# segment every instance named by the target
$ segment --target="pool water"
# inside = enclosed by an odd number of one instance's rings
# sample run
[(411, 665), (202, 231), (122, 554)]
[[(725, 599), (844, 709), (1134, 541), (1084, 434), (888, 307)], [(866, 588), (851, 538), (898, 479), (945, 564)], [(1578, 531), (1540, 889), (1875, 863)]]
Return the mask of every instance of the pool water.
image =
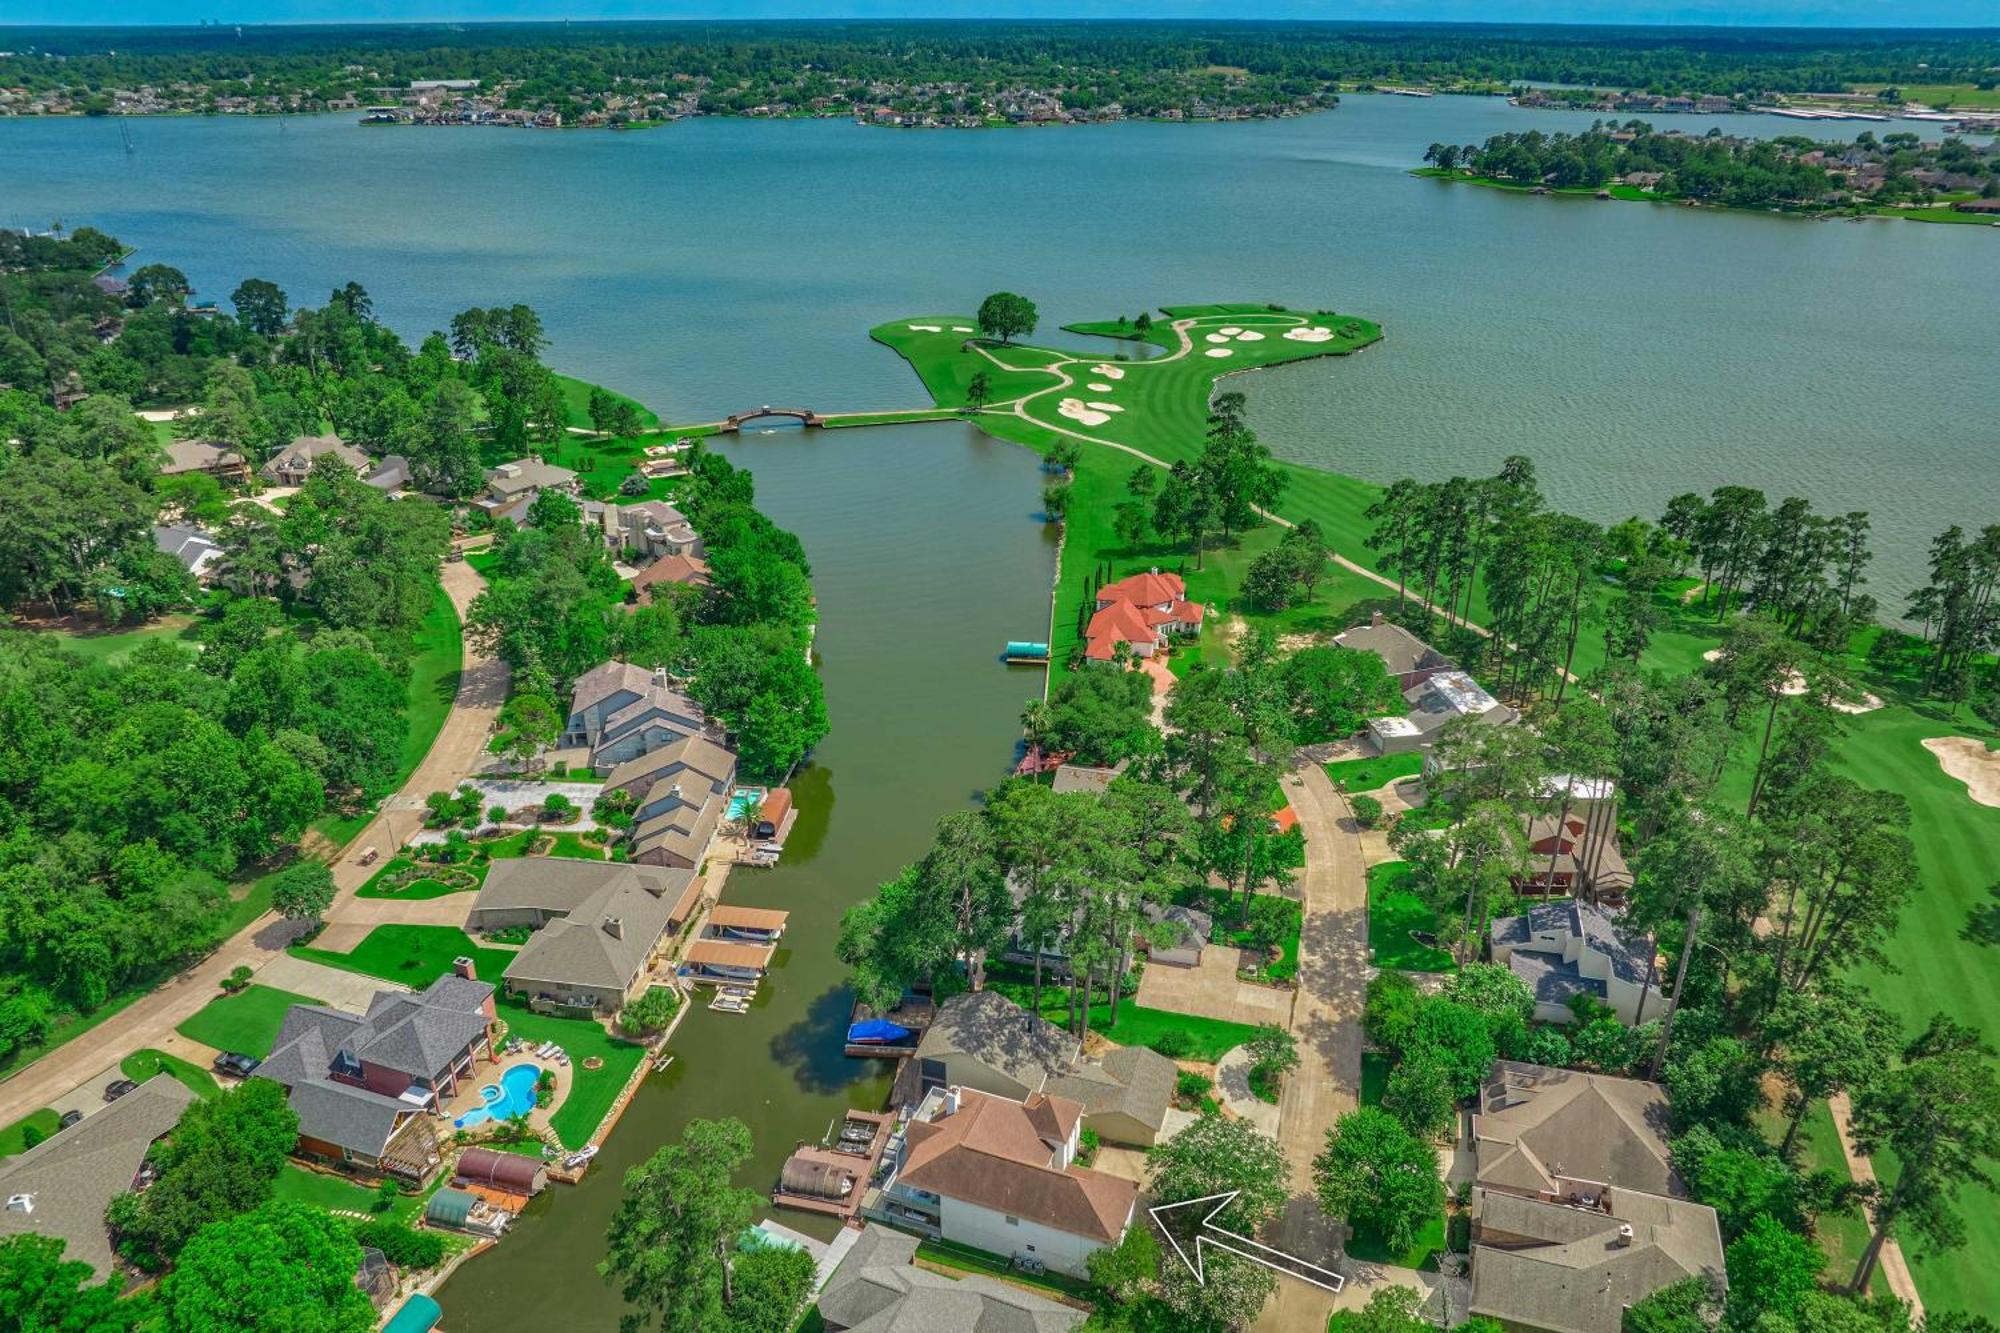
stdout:
[(536, 1087), (541, 1071), (534, 1063), (521, 1063), (508, 1068), (502, 1075), (498, 1084), (488, 1084), (481, 1091), (486, 1104), (454, 1119), (455, 1128), (467, 1128), (492, 1120), (505, 1120), (532, 1110), (536, 1104)]
[(731, 795), (727, 810), (727, 818), (731, 821), (740, 820), (744, 813), (750, 806), (763, 800), (766, 794), (764, 788), (737, 788)]

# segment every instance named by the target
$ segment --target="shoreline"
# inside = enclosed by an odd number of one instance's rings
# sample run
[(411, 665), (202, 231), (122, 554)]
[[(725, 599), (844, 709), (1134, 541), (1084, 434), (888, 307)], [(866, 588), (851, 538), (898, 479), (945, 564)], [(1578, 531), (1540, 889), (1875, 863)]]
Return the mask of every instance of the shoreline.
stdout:
[(1954, 212), (1949, 205), (1911, 209), (1875, 206), (1861, 213), (1829, 208), (1815, 209), (1769, 205), (1736, 205), (1648, 193), (1631, 186), (1610, 183), (1589, 187), (1560, 187), (1524, 184), (1499, 178), (1475, 176), (1456, 171), (1448, 172), (1436, 167), (1418, 167), (1406, 172), (1412, 177), (1541, 197), (1567, 197), (1594, 201), (1635, 202), (1721, 212), (1782, 216), (1801, 221), (1822, 222), (1906, 221), (1947, 225), (2000, 226), (2000, 215), (1963, 214)]

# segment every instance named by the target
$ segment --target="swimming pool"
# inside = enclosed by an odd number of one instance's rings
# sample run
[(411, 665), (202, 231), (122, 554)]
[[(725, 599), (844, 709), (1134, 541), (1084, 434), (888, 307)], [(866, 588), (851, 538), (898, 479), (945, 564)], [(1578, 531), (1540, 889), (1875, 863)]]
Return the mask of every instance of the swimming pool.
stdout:
[(536, 1085), (542, 1070), (534, 1063), (520, 1063), (503, 1071), (498, 1084), (489, 1084), (481, 1089), (485, 1104), (456, 1118), (453, 1125), (458, 1128), (467, 1128), (492, 1120), (505, 1120), (532, 1110), (536, 1104)]
[(747, 809), (752, 805), (762, 802), (766, 795), (765, 789), (756, 787), (739, 787), (731, 795), (727, 809), (727, 818), (732, 821), (740, 820)]

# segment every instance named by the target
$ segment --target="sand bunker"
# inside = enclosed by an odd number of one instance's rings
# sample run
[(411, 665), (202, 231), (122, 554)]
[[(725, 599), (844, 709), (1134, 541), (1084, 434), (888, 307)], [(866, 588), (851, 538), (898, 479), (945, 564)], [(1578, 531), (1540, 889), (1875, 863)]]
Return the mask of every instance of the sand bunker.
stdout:
[(1104, 364), (1100, 364), (1089, 367), (1090, 373), (1115, 381), (1123, 378), (1125, 373), (1123, 369), (1115, 366)]
[(1243, 342), (1263, 341), (1265, 337), (1264, 333), (1253, 331), (1242, 331), (1236, 335), (1236, 341)]
[(1283, 336), (1288, 340), (1304, 342), (1323, 342), (1331, 340), (1334, 335), (1330, 329), (1319, 326), (1288, 329)]
[(924, 324), (911, 324), (907, 327), (914, 331), (931, 332), (942, 332), (941, 326)]
[(962, 333), (972, 333), (975, 331), (972, 327), (966, 326), (952, 326), (952, 331)]
[(1952, 736), (1923, 739), (1921, 744), (1937, 758), (1946, 775), (1966, 783), (1971, 799), (1983, 805), (2000, 808), (2000, 753), (1987, 749), (1982, 741), (1972, 737)]
[(1090, 391), (1100, 393), (1107, 393), (1113, 391), (1113, 385), (1105, 382), (1091, 382), (1086, 386)]
[(1235, 336), (1240, 334), (1244, 331), (1240, 327), (1232, 326), (1220, 328), (1219, 333), (1228, 336)]
[(1118, 413), (1124, 410), (1121, 406), (1113, 403), (1096, 401), (1090, 401), (1086, 405), (1089, 409), (1103, 413)]
[(1225, 343), (1229, 341), (1231, 336), (1218, 332), (1206, 334), (1206, 341), (1213, 344)]
[[(1883, 707), (1883, 701), (1873, 693), (1864, 692), (1858, 701), (1844, 700), (1835, 700), (1829, 705), (1836, 711), (1848, 714), (1863, 714)], [(1804, 676), (1794, 670), (1779, 692), (1787, 696), (1798, 696), (1807, 693), (1807, 683)], [(1702, 654), (1705, 661), (1715, 662), (1722, 656), (1723, 650), (1717, 647)]]
[(1059, 414), (1082, 424), (1092, 426), (1102, 425), (1110, 419), (1109, 414), (1076, 398), (1065, 398), (1060, 401), (1058, 408)]
[(1212, 358), (1226, 358), (1232, 356), (1233, 352), (1229, 349), (1225, 348), (1210, 348), (1206, 350), (1205, 355)]

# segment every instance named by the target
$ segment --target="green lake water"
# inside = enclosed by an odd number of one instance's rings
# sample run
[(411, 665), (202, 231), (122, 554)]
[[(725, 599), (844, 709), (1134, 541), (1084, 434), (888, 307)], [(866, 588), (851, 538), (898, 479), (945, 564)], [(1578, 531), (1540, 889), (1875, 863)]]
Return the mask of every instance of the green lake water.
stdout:
[[(1924, 545), (1942, 525), (2000, 520), (2000, 235), (1987, 228), (1837, 223), (1508, 194), (1409, 178), (1426, 144), (1530, 127), (1584, 127), (1588, 114), (1516, 111), (1494, 100), (1357, 98), (1333, 113), (1271, 123), (955, 133), (879, 132), (840, 122), (699, 121), (635, 134), (357, 129), (349, 117), (132, 121), (132, 153), (108, 120), (0, 121), (0, 225), (95, 224), (140, 247), (137, 262), (173, 262), (218, 300), (243, 276), (266, 276), (313, 303), (350, 278), (370, 288), (379, 315), (414, 339), (466, 306), (527, 301), (544, 315), (557, 367), (633, 394), (671, 420), (709, 419), (764, 402), (829, 411), (924, 405), (915, 377), (864, 331), (896, 316), (966, 310), (1000, 286), (1037, 299), (1044, 328), (1156, 304), (1250, 298), (1367, 313), (1389, 332), (1367, 355), (1242, 378), (1256, 428), (1283, 455), (1374, 480), (1490, 471), (1507, 453), (1532, 454), (1553, 501), (1603, 521), (1655, 511), (1670, 493), (1735, 481), (1875, 515), (1874, 592), (1893, 608), (1920, 574)], [(674, 1039), (675, 1066), (646, 1085), (583, 1187), (550, 1191), (503, 1245), (460, 1271), (442, 1293), (449, 1327), (612, 1328), (620, 1303), (592, 1272), (623, 1173), (695, 1116), (740, 1115), (757, 1134), (744, 1184), (768, 1189), (783, 1155), (849, 1104), (879, 1104), (885, 1071), (838, 1055), (847, 1006), (831, 944), (838, 913), (922, 849), (933, 821), (1000, 776), (1037, 676), (996, 662), (1004, 640), (1044, 637), (1053, 557), (1032, 456), (954, 424), (821, 433), (782, 429), (722, 446), (756, 473), (760, 504), (807, 543), (823, 616), (818, 646), (834, 731), (796, 785), (801, 819), (782, 867), (733, 879), (730, 899), (791, 910), (785, 955), (761, 1006), (745, 1018), (696, 1011)], [(1768, 117), (1673, 117), (1663, 125), (1769, 134), (1799, 129)]]

